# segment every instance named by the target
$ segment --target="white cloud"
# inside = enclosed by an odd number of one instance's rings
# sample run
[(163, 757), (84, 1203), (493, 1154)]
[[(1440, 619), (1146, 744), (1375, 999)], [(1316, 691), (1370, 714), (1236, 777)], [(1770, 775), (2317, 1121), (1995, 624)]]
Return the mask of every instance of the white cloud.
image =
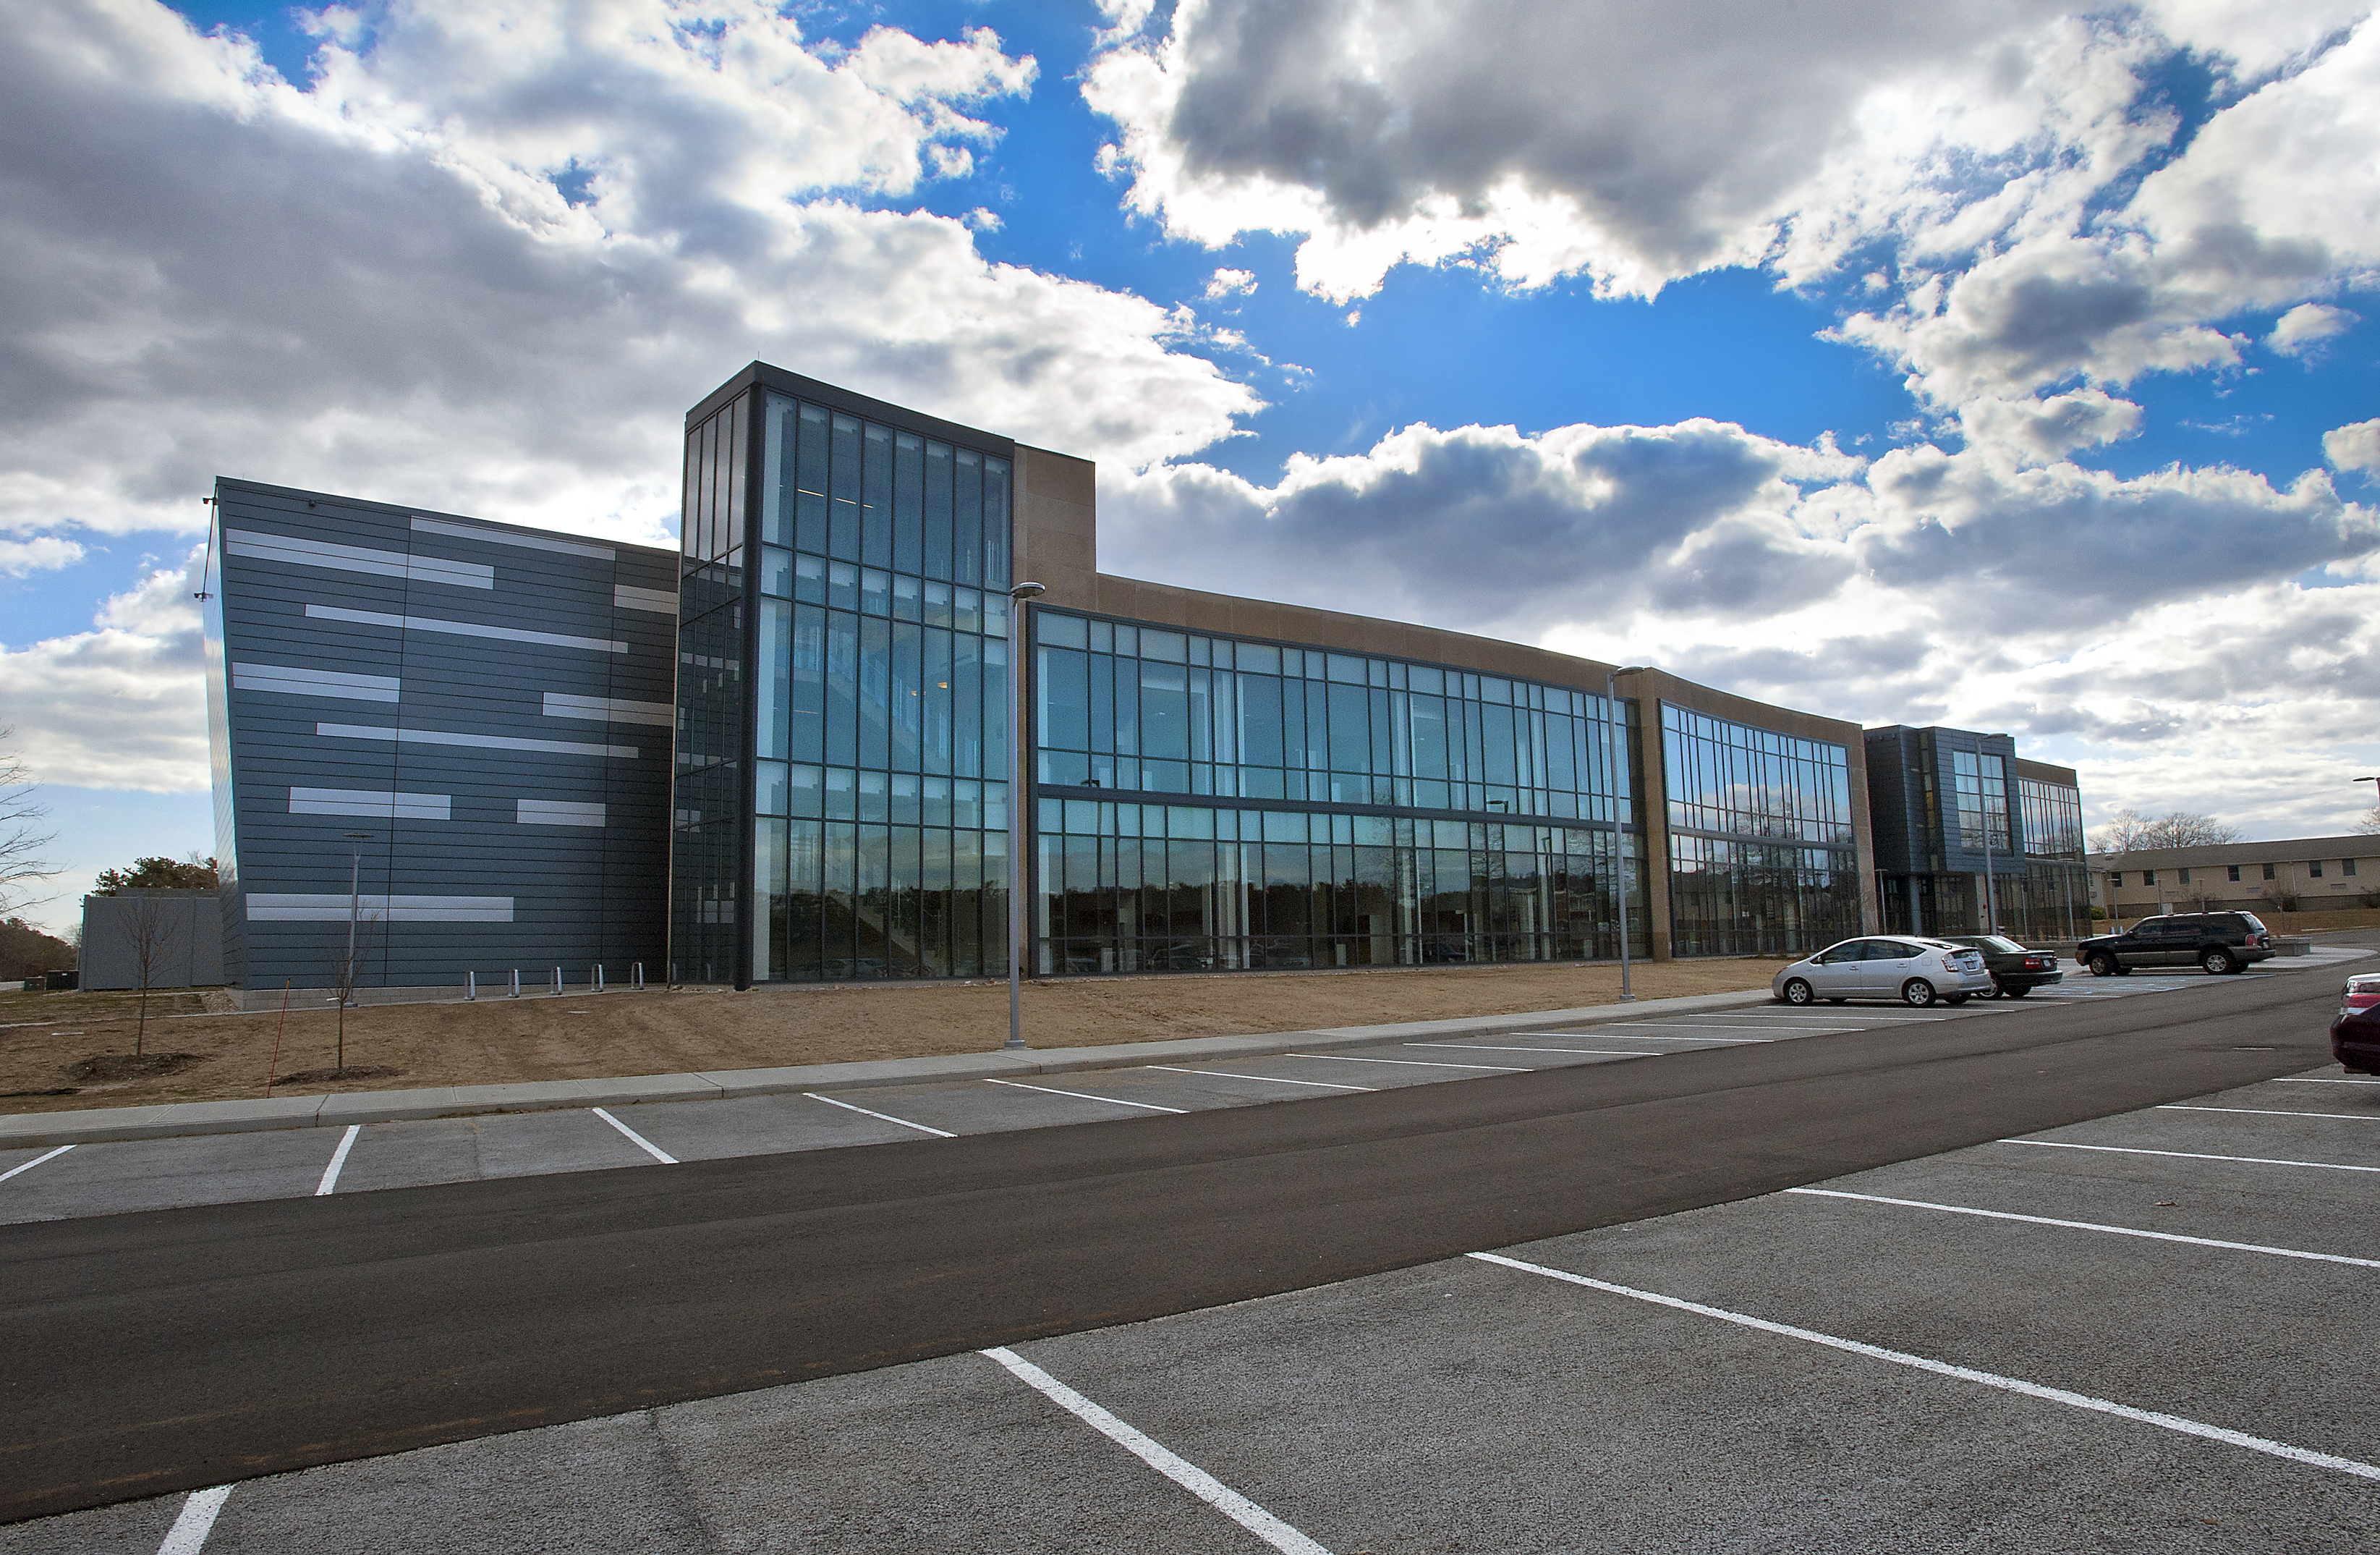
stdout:
[(2140, 407), (2095, 389), (2085, 389), (2033, 400), (1976, 399), (1961, 407), (1961, 422), (1971, 443), (2004, 445), (2022, 457), (2036, 461), (2053, 460), (2075, 450), (2097, 446), (2133, 435), (2141, 426)]
[[(1086, 75), (1086, 98), (1118, 126), (1112, 165), (1131, 177), (1126, 201), (1177, 237), (1219, 247), (1253, 229), (1297, 235), (1297, 284), (1339, 302), (1370, 296), (1396, 263), (1471, 264), (1506, 286), (1533, 287), (1584, 275), (1602, 296), (1651, 296), (1677, 278), (1727, 266), (1763, 268), (1795, 286), (1858, 283), (1893, 298), (1852, 314), (1840, 334), (1907, 369), (1914, 390), (1937, 407), (2232, 365), (2239, 352), (2227, 322), (2244, 311), (2288, 309), (2380, 271), (2380, 28), (2366, 24), (2369, 1), (2319, 0), (2279, 10), (2238, 0), (2181, 0), (2108, 11), (2018, 0), (1944, 8), (1828, 0), (1795, 7), (1636, 6), (1558, 0), (1346, 0), (1286, 8), (1252, 0), (1184, 0), (1157, 35), (1121, 30)], [(2183, 66), (2215, 73), (2213, 115), (2192, 135), (2166, 98), (2168, 74)]]
[(51, 570), (70, 565), (82, 559), (86, 553), (83, 545), (53, 536), (40, 536), (29, 541), (0, 540), (0, 574), (21, 577), (36, 571)]
[(2278, 354), (2299, 358), (2317, 352), (2322, 343), (2346, 332), (2360, 321), (2360, 315), (2347, 310), (2305, 302), (2281, 315), (2265, 343)]
[(1208, 281), (1204, 295), (1209, 299), (1218, 299), (1237, 294), (1251, 294), (1257, 288), (1257, 281), (1253, 272), (1245, 269), (1217, 268)]
[[(2169, 468), (2130, 480), (2058, 461), (2044, 451), (2084, 426), (2129, 422), (2126, 402), (2075, 396), (2070, 404), (2004, 407), (2019, 429), (1953, 453), (1926, 444), (1864, 461), (1822, 443), (1799, 447), (1706, 419), (1655, 427), (1403, 428), (1357, 456), (1296, 460), (1269, 487), (1202, 465), (1180, 464), (1106, 482), (1101, 555), (1110, 570), (1238, 593), (1258, 577), (1293, 601), (1512, 638), (1617, 662), (1651, 662), (1745, 695), (1876, 724), (1896, 721), (2012, 730), (2038, 755), (2095, 762), (2093, 804), (2109, 808), (2168, 795), (2252, 796), (2325, 826), (2324, 800), (2289, 798), (2281, 769), (2301, 770), (2303, 749), (2338, 747), (2338, 731), (2380, 725), (2380, 510), (2342, 500), (2320, 470), (2280, 487), (2242, 470)], [(2225, 752), (2251, 757), (2232, 786)]]
[(2323, 444), (2327, 461), (2338, 469), (2380, 472), (2380, 418), (2341, 426), (2324, 434)]
[(194, 549), (181, 565), (155, 567), (132, 589), (108, 598), (94, 617), (91, 629), (17, 648), (0, 644), (0, 722), (15, 726), (17, 750), (39, 784), (167, 793), (204, 789), (208, 784), (208, 753), (200, 619), (192, 595), (203, 549)]
[(1111, 463), (1141, 464), (1210, 443), (1258, 399), (1169, 340), (1167, 313), (1141, 298), (984, 260), (961, 221), (876, 205), (934, 176), (935, 152), (985, 145), (994, 132), (971, 107), (1027, 88), (1037, 68), (982, 30), (932, 44), (879, 29), (844, 54), (811, 46), (794, 21), (755, 0), (632, 0), (580, 12), (438, 0), (390, 11), (350, 38), (333, 12), (311, 89), (285, 84), (238, 39), (201, 37), (160, 6), (124, 0), (109, 6), (0, 6), (0, 265), (12, 278), (0, 305), (13, 361), (0, 402), (0, 535), (197, 528), (200, 495), (220, 472), (642, 540), (664, 535), (677, 509), (675, 425), (685, 407), (752, 357)]

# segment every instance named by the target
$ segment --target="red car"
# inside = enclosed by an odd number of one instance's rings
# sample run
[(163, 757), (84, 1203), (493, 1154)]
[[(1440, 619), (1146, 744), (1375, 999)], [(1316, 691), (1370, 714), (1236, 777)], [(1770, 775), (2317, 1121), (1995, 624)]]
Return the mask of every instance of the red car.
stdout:
[(2380, 1075), (2380, 975), (2362, 975), (2350, 978), (2342, 991), (2340, 1005), (2330, 1029), (2334, 1057), (2350, 1072)]

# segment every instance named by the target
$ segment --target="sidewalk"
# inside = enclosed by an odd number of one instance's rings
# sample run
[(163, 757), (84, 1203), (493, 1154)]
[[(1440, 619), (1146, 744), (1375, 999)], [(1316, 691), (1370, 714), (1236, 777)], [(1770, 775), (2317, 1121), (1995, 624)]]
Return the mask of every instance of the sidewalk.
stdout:
[(1222, 1059), (1427, 1038), (1488, 1035), (1767, 1003), (1767, 990), (1748, 990), (1523, 1014), (1253, 1035), (730, 1071), (195, 1102), (0, 1116), (0, 1149), (436, 1118), (794, 1093), (818, 1089), (891, 1086), (1064, 1073), (1136, 1063)]

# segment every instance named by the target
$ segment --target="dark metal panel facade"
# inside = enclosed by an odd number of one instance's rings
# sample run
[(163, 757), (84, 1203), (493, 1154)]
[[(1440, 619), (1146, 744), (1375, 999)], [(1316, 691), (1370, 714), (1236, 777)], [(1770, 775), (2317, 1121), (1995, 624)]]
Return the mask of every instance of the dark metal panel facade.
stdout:
[(347, 940), (351, 870), (370, 949), (360, 980), (369, 985), (453, 984), (473, 970), (485, 980), (516, 969), (541, 982), (556, 966), (575, 983), (601, 965), (615, 978), (640, 961), (657, 974), (662, 950), (677, 577), (674, 553), (323, 494), (224, 480), (215, 489), (221, 581), (209, 606), (210, 680), (229, 977), (245, 987), (327, 986)]

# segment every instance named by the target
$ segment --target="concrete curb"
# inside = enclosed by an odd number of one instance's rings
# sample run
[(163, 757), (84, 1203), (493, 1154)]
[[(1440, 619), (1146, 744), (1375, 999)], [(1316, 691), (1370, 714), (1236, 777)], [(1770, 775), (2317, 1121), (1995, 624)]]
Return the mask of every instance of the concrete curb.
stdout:
[(1228, 1059), (1406, 1039), (1516, 1033), (1548, 1025), (1600, 1024), (1770, 1002), (1764, 990), (1529, 1013), (1232, 1037), (1191, 1039), (1009, 1053), (1004, 1051), (760, 1069), (180, 1103), (75, 1112), (0, 1115), (0, 1149), (555, 1110), (1040, 1075), (1105, 1068), (1123, 1063)]

